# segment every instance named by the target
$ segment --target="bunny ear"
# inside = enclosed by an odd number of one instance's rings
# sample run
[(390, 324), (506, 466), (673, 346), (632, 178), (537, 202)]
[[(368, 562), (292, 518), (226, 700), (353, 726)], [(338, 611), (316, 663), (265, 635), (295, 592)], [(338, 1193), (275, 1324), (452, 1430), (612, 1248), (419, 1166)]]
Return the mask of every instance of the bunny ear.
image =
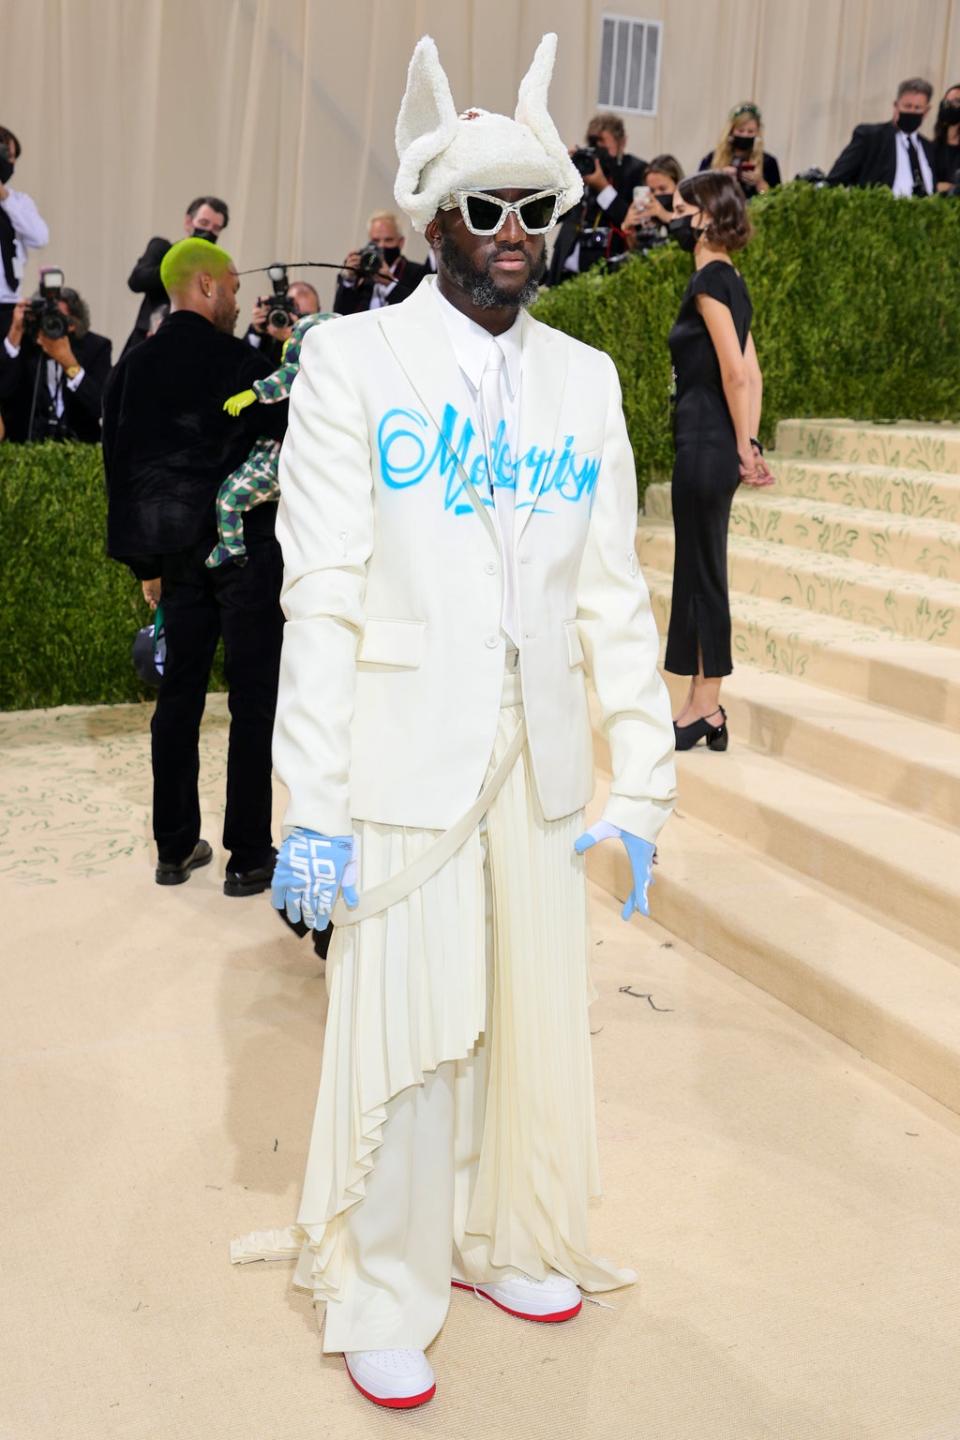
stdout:
[(530, 67), (519, 88), (515, 119), (520, 123), (526, 124), (536, 133), (540, 133), (544, 117), (552, 127), (547, 108), (548, 91), (553, 72), (557, 48), (557, 37), (555, 33), (547, 33), (541, 39)]
[(395, 140), (398, 156), (402, 162), (412, 146), (423, 149), (428, 159), (439, 151), (429, 147), (436, 143), (440, 149), (449, 142), (456, 124), (457, 115), (447, 77), (441, 65), (436, 44), (431, 37), (425, 36), (417, 43), (408, 70), (407, 85), (396, 124)]

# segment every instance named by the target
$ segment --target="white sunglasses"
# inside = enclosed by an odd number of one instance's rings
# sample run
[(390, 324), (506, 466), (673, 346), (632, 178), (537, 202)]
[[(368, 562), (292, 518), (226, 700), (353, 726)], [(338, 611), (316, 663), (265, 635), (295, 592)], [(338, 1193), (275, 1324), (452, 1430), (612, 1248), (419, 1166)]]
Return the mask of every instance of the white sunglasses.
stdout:
[(511, 213), (516, 215), (519, 223), (527, 234), (536, 235), (548, 233), (556, 221), (563, 193), (556, 190), (545, 190), (511, 203), (485, 192), (464, 190), (453, 193), (440, 207), (443, 211), (459, 208), (466, 228), (474, 235), (487, 236), (497, 234)]

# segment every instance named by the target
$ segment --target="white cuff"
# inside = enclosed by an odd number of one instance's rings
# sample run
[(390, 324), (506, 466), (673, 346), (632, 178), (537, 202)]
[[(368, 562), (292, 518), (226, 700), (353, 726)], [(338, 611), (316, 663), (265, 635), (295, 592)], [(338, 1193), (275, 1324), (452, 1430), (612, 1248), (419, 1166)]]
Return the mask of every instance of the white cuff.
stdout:
[(604, 189), (597, 194), (596, 199), (600, 208), (606, 211), (617, 198), (617, 190), (609, 183)]
[(14, 359), (18, 358), (20, 351), (20, 347), (12, 344), (8, 337), (4, 337), (4, 347), (9, 358)]
[(74, 392), (78, 389), (84, 378), (85, 372), (82, 366), (77, 374), (72, 378), (66, 380), (66, 386), (70, 391)]

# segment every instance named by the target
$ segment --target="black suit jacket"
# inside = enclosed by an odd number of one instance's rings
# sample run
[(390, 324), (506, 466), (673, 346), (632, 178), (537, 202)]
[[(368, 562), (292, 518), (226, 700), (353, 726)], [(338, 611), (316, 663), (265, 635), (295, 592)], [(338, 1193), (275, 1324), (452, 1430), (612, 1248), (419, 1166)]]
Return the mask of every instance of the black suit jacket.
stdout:
[(121, 358), (144, 339), (148, 334), (151, 315), (157, 307), (168, 302), (167, 294), (160, 280), (160, 265), (171, 245), (170, 241), (162, 237), (152, 237), (128, 278), (128, 287), (131, 291), (144, 297), (140, 307), (134, 327), (124, 347)]
[[(357, 283), (351, 286), (344, 285), (338, 275), (336, 294), (333, 309), (339, 315), (348, 315), (367, 311), (374, 296), (374, 282), (358, 276)], [(398, 283), (385, 299), (388, 305), (400, 303), (408, 297), (430, 271), (426, 265), (411, 261), (401, 255), (393, 272)]]
[[(896, 144), (897, 128), (891, 121), (877, 124), (861, 124), (855, 128), (850, 141), (835, 162), (827, 177), (827, 184), (863, 187), (878, 185), (892, 188), (896, 177)], [(926, 154), (935, 182), (936, 168), (932, 142), (917, 133), (915, 138)]]
[[(25, 340), (16, 359), (11, 359), (0, 341), (0, 397), (8, 438), (12, 441), (41, 440), (59, 432), (60, 437), (95, 443), (101, 439), (101, 412), (104, 389), (110, 372), (112, 348), (109, 338), (89, 332), (81, 338), (71, 336), (71, 347), (84, 373), (75, 391), (68, 389), (63, 371), (58, 372), (64, 407), (62, 419), (57, 425), (55, 404), (48, 387), (46, 373), (47, 357), (33, 341)], [(34, 417), (32, 436), (30, 432), (31, 409)]]
[[(108, 554), (127, 563), (140, 579), (160, 574), (160, 557), (186, 550), (208, 539), (212, 547), (216, 539), (215, 499), (221, 483), (245, 458), (258, 435), (281, 439), (286, 428), (287, 403), (250, 406), (234, 419), (222, 410), (225, 399), (270, 373), (270, 363), (241, 340), (221, 332), (199, 314), (179, 310), (168, 316), (149, 342), (134, 349), (118, 362), (107, 387), (104, 403), (103, 447), (108, 499)], [(249, 513), (252, 528), (273, 527), (276, 505), (266, 504)]]
[[(596, 227), (620, 227), (632, 202), (634, 187), (642, 184), (647, 162), (630, 154), (624, 154), (619, 161), (606, 163), (605, 172), (618, 194), (605, 211), (599, 205), (593, 191), (585, 192), (584, 199), (562, 219), (554, 244), (547, 280), (547, 284), (556, 284), (574, 275), (566, 268), (566, 261), (584, 232), (589, 232)], [(623, 252), (625, 245), (615, 237), (609, 253), (615, 255)], [(585, 264), (586, 256), (581, 256), (581, 268), (588, 268), (600, 256), (595, 256)]]

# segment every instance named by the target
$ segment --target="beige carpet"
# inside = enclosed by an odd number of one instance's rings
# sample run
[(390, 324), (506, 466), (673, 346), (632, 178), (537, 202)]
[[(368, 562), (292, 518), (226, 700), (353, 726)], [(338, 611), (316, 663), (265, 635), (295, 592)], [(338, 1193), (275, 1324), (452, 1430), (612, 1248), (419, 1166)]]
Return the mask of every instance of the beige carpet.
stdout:
[[(597, 1093), (606, 1196), (595, 1213), (596, 1249), (638, 1269), (642, 1282), (556, 1330), (525, 1325), (460, 1292), (432, 1356), (441, 1387), (434, 1403), (411, 1416), (384, 1416), (353, 1394), (338, 1360), (322, 1358), (310, 1302), (290, 1289), (287, 1267), (230, 1267), (227, 1243), (237, 1232), (289, 1222), (294, 1213), (318, 1074), (324, 990), (311, 949), (286, 933), (264, 900), (224, 900), (217, 865), (167, 892), (153, 886), (148, 832), (147, 710), (132, 708), (0, 717), (0, 880), (4, 919), (2, 1120), (0, 1437), (4, 1440), (355, 1440), (403, 1433), (439, 1437), (634, 1437), (656, 1440), (956, 1440), (960, 1437), (960, 1121), (778, 1003), (651, 925), (621, 925), (612, 902), (595, 891)], [(216, 843), (226, 727), (218, 700), (204, 729), (206, 833)]]

